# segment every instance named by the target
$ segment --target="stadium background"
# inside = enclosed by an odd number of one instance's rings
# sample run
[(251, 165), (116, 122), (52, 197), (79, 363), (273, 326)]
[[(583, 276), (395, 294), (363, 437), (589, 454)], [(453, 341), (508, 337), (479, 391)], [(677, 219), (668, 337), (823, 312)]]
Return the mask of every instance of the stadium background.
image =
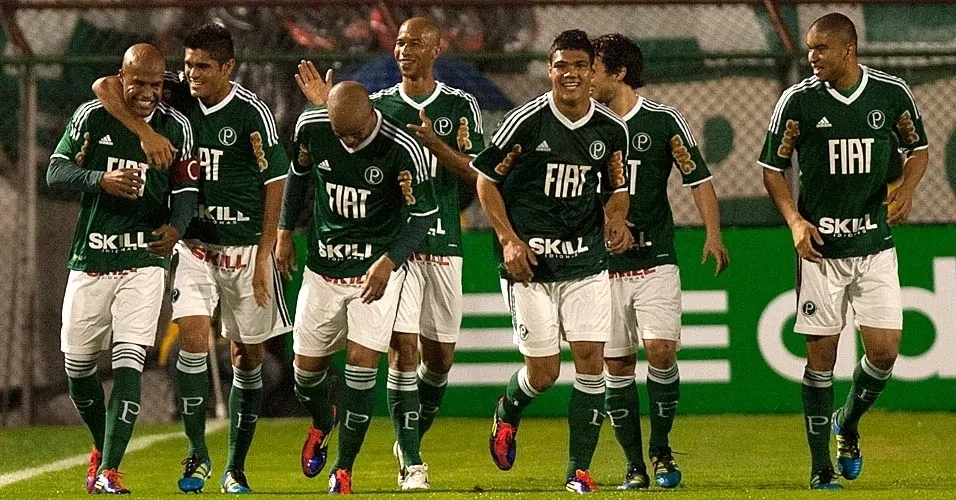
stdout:
[[(0, 90), (0, 347), (0, 426), (79, 423), (67, 396), (58, 342), (62, 296), (67, 274), (65, 264), (77, 209), (76, 197), (50, 191), (43, 182), (47, 160), (75, 106), (92, 97), (88, 87), (95, 77), (116, 72), (123, 49), (144, 40), (164, 48), (174, 69), (181, 65), (180, 35), (199, 22), (220, 21), (232, 29), (240, 56), (236, 78), (271, 104), (286, 137), (303, 101), (292, 79), (295, 63), (305, 57), (336, 70), (337, 78), (357, 78), (374, 90), (399, 80), (388, 53), (398, 22), (411, 15), (430, 15), (444, 30), (446, 49), (438, 69), (438, 79), (473, 92), (482, 106), (487, 134), (505, 110), (547, 90), (546, 52), (555, 33), (574, 26), (594, 35), (616, 31), (633, 37), (642, 45), (647, 63), (645, 95), (683, 110), (713, 171), (732, 267), (722, 278), (712, 279), (712, 267), (698, 265), (703, 235), (690, 192), (674, 182), (671, 187), (685, 294), (682, 413), (799, 412), (800, 338), (789, 334), (793, 319), (793, 259), (790, 238), (765, 193), (755, 162), (773, 105), (783, 89), (808, 74), (802, 39), (812, 19), (834, 10), (847, 14), (859, 27), (862, 62), (908, 79), (921, 109), (930, 144), (930, 165), (917, 196), (909, 226), (897, 230), (906, 324), (902, 353), (891, 386), (877, 406), (903, 410), (956, 410), (956, 249), (956, 6), (942, 2), (829, 2), (695, 1), (673, 2), (632, 0), (582, 1), (344, 1), (140, 0), (133, 9), (118, 1), (0, 1), (2, 66)], [(472, 231), (466, 235), (466, 318), (443, 415), (483, 416), (518, 362), (490, 254), (490, 234), (474, 204), (462, 214)], [(144, 376), (144, 421), (172, 421), (176, 412), (160, 339)], [(293, 398), (284, 344), (274, 346), (266, 375), (272, 416), (302, 412)], [(838, 393), (845, 388), (861, 346), (845, 337), (836, 373)], [(565, 392), (558, 388), (532, 407), (534, 415), (561, 415), (565, 410)]]

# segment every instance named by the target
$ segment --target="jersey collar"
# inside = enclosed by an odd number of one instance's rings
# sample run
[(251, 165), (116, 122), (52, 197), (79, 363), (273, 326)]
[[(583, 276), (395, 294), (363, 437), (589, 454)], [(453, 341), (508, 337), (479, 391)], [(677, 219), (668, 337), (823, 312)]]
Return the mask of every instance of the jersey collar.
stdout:
[(237, 92), (238, 86), (235, 82), (230, 82), (231, 86), (231, 90), (223, 100), (211, 107), (206, 107), (202, 101), (197, 98), (200, 108), (205, 116), (207, 116), (223, 108), (231, 102)]
[(377, 109), (373, 110), (376, 115), (376, 124), (375, 128), (368, 138), (361, 143), (354, 149), (349, 147), (339, 139), (340, 143), (347, 152), (353, 154), (363, 149), (375, 139), (381, 130), (383, 118), (381, 112)]
[(644, 97), (639, 95), (637, 100), (634, 106), (627, 112), (621, 116), (621, 120), (625, 122), (629, 121), (632, 118), (640, 111), (644, 102)]
[(547, 94), (548, 98), (548, 103), (551, 110), (556, 119), (569, 129), (574, 130), (586, 124), (590, 120), (593, 115), (595, 108), (594, 100), (589, 97), (589, 108), (586, 114), (581, 118), (573, 122), (559, 111), (554, 101), (553, 92), (549, 91)]
[(868, 82), (868, 67), (859, 64), (862, 72), (861, 80), (857, 89), (848, 97), (843, 96), (840, 92), (833, 88), (829, 82), (825, 82), (826, 89), (830, 95), (840, 102), (847, 105), (852, 104), (863, 92)]
[(424, 100), (420, 103), (415, 101), (412, 97), (405, 93), (404, 89), (401, 83), (398, 84), (398, 88), (399, 94), (405, 103), (406, 103), (413, 108), (419, 110), (423, 110), (439, 96), (443, 85), (441, 82), (436, 80), (436, 84), (432, 93)]

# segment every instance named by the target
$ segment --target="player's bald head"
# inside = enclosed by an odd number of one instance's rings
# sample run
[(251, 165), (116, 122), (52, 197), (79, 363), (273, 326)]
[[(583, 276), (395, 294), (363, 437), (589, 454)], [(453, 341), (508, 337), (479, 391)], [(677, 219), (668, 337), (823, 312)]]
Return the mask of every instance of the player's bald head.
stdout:
[(360, 83), (353, 81), (345, 81), (334, 85), (330, 91), (327, 101), (329, 117), (333, 131), (348, 147), (355, 147), (366, 139), (375, 126), (375, 120), (367, 91)]
[(400, 28), (399, 33), (405, 32), (416, 38), (420, 37), (425, 43), (436, 46), (440, 45), (440, 29), (429, 19), (425, 17), (414, 17), (403, 22)]
[(124, 72), (129, 72), (134, 69), (150, 72), (158, 71), (162, 73), (165, 69), (165, 60), (161, 52), (155, 46), (144, 43), (140, 43), (129, 47), (124, 54), (122, 68)]
[(857, 34), (854, 23), (845, 15), (838, 13), (830, 13), (819, 18), (812, 23), (810, 30), (816, 30), (832, 36), (836, 36), (838, 40), (846, 44), (852, 44), (856, 46), (858, 41)]

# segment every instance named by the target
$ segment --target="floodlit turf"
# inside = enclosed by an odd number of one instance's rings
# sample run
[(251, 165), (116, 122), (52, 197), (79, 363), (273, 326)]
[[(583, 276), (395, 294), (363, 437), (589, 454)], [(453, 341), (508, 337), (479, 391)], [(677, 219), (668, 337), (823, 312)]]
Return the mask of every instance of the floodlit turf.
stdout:
[[(956, 499), (956, 415), (936, 413), (918, 414), (873, 412), (864, 418), (861, 443), (866, 463), (860, 479), (843, 482), (847, 489), (842, 492), (806, 492), (809, 459), (800, 415), (740, 416), (680, 416), (671, 438), (685, 480), (675, 492), (656, 488), (639, 492), (615, 492), (624, 472), (623, 456), (607, 424), (591, 470), (602, 488), (599, 496), (609, 498), (651, 497), (693, 499), (779, 498), (818, 499), (825, 496), (860, 499)], [(541, 499), (571, 495), (562, 491), (568, 431), (564, 420), (527, 419), (522, 423), (516, 465), (510, 472), (498, 472), (487, 453), (487, 438), (491, 419), (440, 419), (423, 444), (423, 456), (430, 467), (433, 490), (422, 494), (402, 494), (396, 490), (394, 462), (391, 455), (392, 430), (387, 418), (376, 418), (356, 465), (353, 487), (368, 498)], [(326, 495), (327, 472), (310, 481), (300, 474), (299, 453), (308, 426), (305, 420), (261, 420), (246, 470), (252, 489), (269, 498), (302, 498)], [(0, 429), (0, 475), (88, 452), (89, 446), (85, 428)], [(183, 498), (176, 488), (186, 439), (177, 437), (131, 453), (124, 460), (125, 483), (137, 498)], [(84, 498), (84, 467), (79, 466), (0, 487), (0, 498)], [(208, 438), (214, 464), (214, 481), (208, 483), (205, 495), (219, 496), (217, 483), (225, 461), (226, 430), (218, 430)], [(179, 430), (175, 425), (151, 426), (140, 426), (133, 438)]]

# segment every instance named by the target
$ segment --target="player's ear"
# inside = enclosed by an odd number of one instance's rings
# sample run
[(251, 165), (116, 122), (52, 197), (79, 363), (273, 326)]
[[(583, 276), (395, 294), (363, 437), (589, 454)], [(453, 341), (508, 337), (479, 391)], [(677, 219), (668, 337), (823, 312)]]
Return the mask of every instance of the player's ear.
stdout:
[(614, 77), (618, 82), (623, 81), (623, 80), (626, 76), (627, 70), (627, 68), (622, 66), (622, 68), (616, 73), (615, 73)]
[(225, 62), (222, 66), (222, 68), (226, 73), (231, 74), (235, 68), (236, 64), (236, 60), (232, 58), (229, 59), (229, 60)]

